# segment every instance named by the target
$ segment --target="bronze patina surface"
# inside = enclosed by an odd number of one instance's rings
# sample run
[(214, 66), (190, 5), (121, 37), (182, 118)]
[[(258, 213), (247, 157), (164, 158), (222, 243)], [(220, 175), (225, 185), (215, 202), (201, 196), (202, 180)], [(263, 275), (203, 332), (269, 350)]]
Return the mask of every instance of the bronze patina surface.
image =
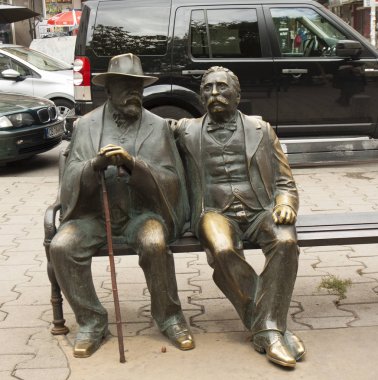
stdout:
[(131, 53), (111, 58), (107, 72), (94, 77), (94, 83), (105, 87), (108, 99), (106, 103), (80, 119), (76, 125), (63, 175), (61, 186), (62, 222), (50, 246), (51, 260), (60, 286), (74, 312), (79, 328), (74, 349), (75, 357), (87, 357), (96, 351), (107, 332), (107, 313), (96, 295), (91, 272), (91, 260), (98, 248), (106, 244), (106, 235), (101, 192), (101, 175), (104, 170), (111, 214), (112, 234), (123, 239), (138, 253), (140, 265), (144, 272), (151, 297), (151, 313), (161, 331), (179, 348), (186, 350), (194, 347), (194, 342), (184, 318), (178, 296), (173, 257), (168, 248), (168, 243), (180, 236), (189, 212), (182, 164), (170, 130), (166, 121), (144, 109), (142, 105), (143, 86), (153, 83), (157, 78), (144, 75), (138, 58)]
[[(299, 204), (297, 189), (288, 162), (277, 137), (270, 125), (259, 118), (245, 115), (237, 110), (240, 99), (240, 86), (237, 77), (230, 71), (222, 67), (212, 67), (204, 74), (201, 85), (201, 98), (208, 111), (201, 119), (181, 119), (174, 128), (186, 171), (191, 211), (191, 228), (207, 251), (209, 265), (214, 269), (213, 275), (214, 281), (234, 306), (245, 326), (252, 331), (254, 348), (258, 351), (265, 352), (269, 360), (283, 366), (294, 367), (305, 351), (302, 341), (287, 329), (286, 320), (297, 272), (299, 251), (296, 235), (295, 222)], [(258, 244), (265, 255), (266, 263), (260, 276), (244, 258), (242, 240), (249, 240)]]

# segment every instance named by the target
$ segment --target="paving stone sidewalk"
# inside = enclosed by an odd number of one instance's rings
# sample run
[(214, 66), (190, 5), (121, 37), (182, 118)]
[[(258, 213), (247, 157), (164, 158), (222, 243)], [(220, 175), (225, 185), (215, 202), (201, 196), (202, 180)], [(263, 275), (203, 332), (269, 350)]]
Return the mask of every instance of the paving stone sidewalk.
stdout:
[[(136, 379), (192, 377), (176, 371), (178, 366), (183, 371), (189, 368), (202, 375), (195, 379), (248, 379), (279, 378), (313, 378), (307, 374), (300, 375), (300, 368), (315, 368), (320, 376), (314, 378), (327, 379), (332, 370), (328, 362), (322, 364), (313, 354), (293, 372), (284, 371), (273, 366), (253, 350), (248, 342), (248, 335), (230, 304), (213, 283), (212, 272), (203, 253), (175, 254), (176, 270), (179, 292), (185, 314), (197, 339), (197, 348), (191, 352), (185, 353), (176, 350), (160, 335), (151, 318), (149, 296), (142, 271), (135, 256), (116, 258), (119, 293), (124, 324), (126, 356), (130, 363), (125, 370), (117, 361), (117, 345), (114, 313), (108, 262), (106, 258), (94, 258), (93, 263), (93, 275), (99, 297), (109, 313), (111, 335), (98, 352), (90, 359), (81, 360), (72, 358), (72, 345), (76, 330), (73, 313), (65, 302), (65, 316), (70, 332), (67, 336), (53, 337), (49, 332), (52, 315), (50, 305), (50, 293), (43, 242), (43, 217), (45, 209), (56, 197), (57, 177), (21, 177), (1, 176), (0, 182), (0, 379), (49, 379), (60, 380), (120, 378)], [(350, 341), (349, 337), (363, 337), (368, 340), (378, 338), (378, 244), (364, 245), (302, 248), (299, 271), (290, 309), (289, 327), (305, 338), (313, 353), (327, 351), (334, 341), (342, 347)], [(365, 211), (378, 211), (378, 164), (364, 164), (358, 165), (295, 169), (293, 172), (299, 188), (302, 214)], [(338, 296), (317, 288), (323, 277), (329, 274), (352, 280), (352, 284), (345, 299), (338, 301)], [(343, 368), (337, 369), (342, 379), (377, 379), (377, 373), (355, 377), (362, 371), (352, 370), (344, 360)], [(258, 271), (262, 269), (264, 259), (259, 250), (248, 250), (245, 255)], [(373, 352), (359, 352), (354, 357), (369, 358)], [(167, 354), (161, 354), (161, 346), (167, 347)], [(328, 355), (330, 361), (334, 360), (331, 349)]]

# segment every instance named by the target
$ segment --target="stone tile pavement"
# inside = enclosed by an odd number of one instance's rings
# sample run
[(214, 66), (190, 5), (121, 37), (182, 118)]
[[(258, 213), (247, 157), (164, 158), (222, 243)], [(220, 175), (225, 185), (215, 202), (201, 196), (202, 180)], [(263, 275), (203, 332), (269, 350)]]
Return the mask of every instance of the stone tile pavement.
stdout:
[[(175, 259), (179, 293), (185, 314), (190, 323), (197, 342), (196, 350), (181, 353), (160, 335), (151, 318), (149, 296), (142, 271), (135, 256), (118, 258), (116, 265), (124, 331), (127, 363), (119, 365), (114, 313), (108, 262), (106, 258), (95, 258), (93, 262), (94, 281), (100, 298), (109, 313), (111, 335), (97, 353), (89, 359), (73, 359), (72, 345), (76, 330), (73, 313), (65, 302), (65, 316), (70, 332), (67, 336), (53, 337), (49, 332), (51, 318), (49, 282), (46, 273), (46, 260), (43, 245), (43, 217), (46, 207), (54, 201), (58, 179), (54, 176), (1, 176), (0, 184), (0, 379), (55, 379), (137, 379), (191, 377), (197, 379), (316, 379), (332, 379), (337, 376), (343, 379), (377, 379), (378, 372), (373, 365), (378, 351), (375, 344), (378, 338), (378, 244), (305, 248), (301, 250), (300, 267), (289, 314), (289, 327), (304, 338), (309, 352), (306, 360), (298, 365), (295, 371), (286, 371), (269, 364), (263, 355), (256, 353), (248, 342), (248, 335), (230, 304), (212, 281), (212, 272), (203, 253), (177, 254)], [(378, 210), (378, 164), (357, 165), (294, 169), (294, 174), (300, 191), (301, 213), (345, 212)], [(352, 283), (345, 299), (338, 301), (338, 296), (317, 288), (323, 278), (330, 273), (344, 279), (351, 279)], [(261, 252), (257, 250), (246, 251), (246, 258), (260, 271), (264, 263)], [(162, 346), (166, 346), (167, 352), (162, 354)]]

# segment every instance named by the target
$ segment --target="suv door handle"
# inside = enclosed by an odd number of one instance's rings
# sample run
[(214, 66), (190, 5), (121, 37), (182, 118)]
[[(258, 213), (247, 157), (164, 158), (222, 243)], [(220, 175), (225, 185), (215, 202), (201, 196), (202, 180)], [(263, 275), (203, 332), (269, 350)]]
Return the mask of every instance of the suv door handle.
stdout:
[(182, 75), (202, 75), (204, 74), (206, 70), (183, 70), (182, 73)]
[(308, 73), (308, 69), (282, 69), (282, 73), (285, 74), (304, 74)]

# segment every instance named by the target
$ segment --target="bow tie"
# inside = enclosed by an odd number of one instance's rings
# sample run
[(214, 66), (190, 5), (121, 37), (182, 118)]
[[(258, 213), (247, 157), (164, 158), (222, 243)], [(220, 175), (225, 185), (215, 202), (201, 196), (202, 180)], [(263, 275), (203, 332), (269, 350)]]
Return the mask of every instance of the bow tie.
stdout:
[(123, 115), (117, 112), (114, 112), (112, 116), (113, 118), (113, 119), (117, 125), (117, 127), (121, 127), (126, 124), (127, 121), (126, 120)]
[(230, 131), (234, 131), (238, 128), (237, 127), (236, 121), (232, 121), (234, 122), (222, 123), (220, 124), (212, 122), (209, 122), (207, 126), (207, 130), (208, 132), (212, 132), (221, 129), (226, 129)]

